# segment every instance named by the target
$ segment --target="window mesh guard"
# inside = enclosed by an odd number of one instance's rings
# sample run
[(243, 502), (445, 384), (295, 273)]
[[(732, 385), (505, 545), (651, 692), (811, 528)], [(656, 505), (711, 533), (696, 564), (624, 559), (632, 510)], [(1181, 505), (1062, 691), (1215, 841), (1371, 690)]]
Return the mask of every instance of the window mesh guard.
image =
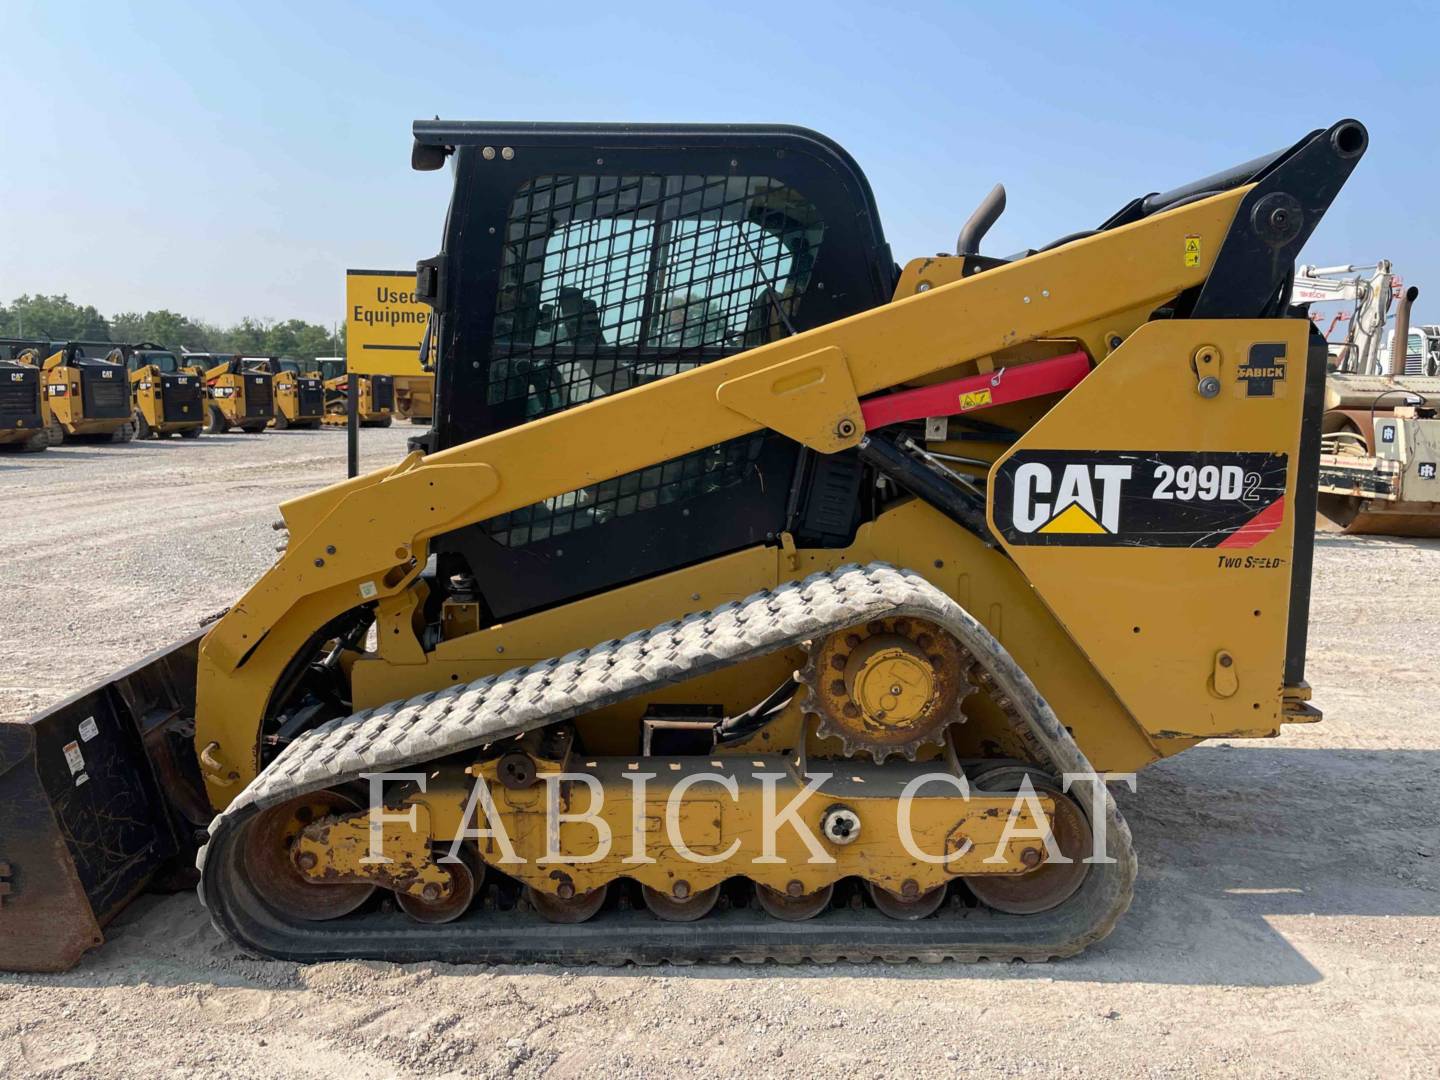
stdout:
[[(641, 385), (791, 334), (798, 303), (809, 282), (824, 228), (816, 209), (795, 190), (765, 176), (593, 176), (540, 177), (519, 188), (507, 219), (487, 389), (487, 404), (518, 407), (526, 421)], [(482, 526), (494, 540), (515, 548), (739, 484), (759, 458), (766, 434), (756, 433), (491, 519)]]

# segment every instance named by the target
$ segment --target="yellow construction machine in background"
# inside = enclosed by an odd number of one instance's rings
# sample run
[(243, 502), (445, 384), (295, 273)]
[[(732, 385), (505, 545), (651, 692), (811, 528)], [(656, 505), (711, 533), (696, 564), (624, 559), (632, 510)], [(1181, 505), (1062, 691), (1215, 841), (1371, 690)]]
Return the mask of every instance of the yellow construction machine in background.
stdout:
[(112, 342), (72, 341), (50, 345), (51, 351), (41, 363), (43, 389), (51, 415), (49, 428), (51, 446), (70, 439), (104, 439), (119, 443), (128, 442), (134, 437), (136, 429), (129, 376), (123, 360), (112, 356), (115, 346)]
[(203, 371), (208, 396), (205, 432), (219, 434), (236, 429), (249, 433), (263, 432), (275, 416), (273, 376), (265, 371), (248, 368), (240, 355), (182, 351), (182, 362)]
[(324, 388), (318, 370), (303, 369), (299, 361), (284, 357), (264, 357), (246, 356), (241, 358), (246, 367), (268, 373), (273, 377), (274, 405), (273, 427), (280, 430), (295, 428), (313, 429), (319, 427), (324, 417)]
[(434, 376), (397, 375), (393, 377), (395, 415), (414, 424), (430, 424), (433, 414), (434, 392)]
[(137, 438), (165, 438), (173, 434), (186, 438), (198, 438), (205, 424), (207, 403), (203, 376), (199, 372), (183, 366), (174, 351), (153, 343), (143, 342), (138, 344), (116, 344), (109, 356), (126, 364), (128, 371), (134, 405), (134, 422)]
[(49, 342), (36, 340), (0, 338), (0, 448), (25, 452), (36, 452), (46, 450), (51, 444), (50, 413), (43, 391), (40, 366), (49, 348)]
[(394, 377), (388, 375), (350, 374), (344, 357), (317, 357), (316, 361), (324, 381), (326, 407), (325, 424), (343, 426), (347, 421), (348, 399), (352, 377), (358, 388), (357, 408), (360, 425), (364, 427), (387, 427), (391, 425), (395, 402)]

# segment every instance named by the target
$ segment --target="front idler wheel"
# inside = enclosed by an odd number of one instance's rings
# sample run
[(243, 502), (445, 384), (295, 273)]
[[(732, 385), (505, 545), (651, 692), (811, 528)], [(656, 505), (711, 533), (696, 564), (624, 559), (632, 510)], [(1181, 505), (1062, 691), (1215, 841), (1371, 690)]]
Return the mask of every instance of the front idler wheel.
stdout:
[(281, 915), (307, 921), (327, 921), (352, 913), (367, 902), (377, 889), (375, 885), (352, 883), (328, 883), (312, 879), (295, 862), (292, 853), (296, 841), (307, 826), (327, 816), (349, 814), (362, 808), (358, 802), (336, 791), (323, 790), (300, 796), (262, 812), (246, 827), (241, 856), (242, 865), (257, 894)]
[[(1053, 833), (1056, 848), (1071, 862), (1045, 862), (1034, 869), (1019, 875), (1001, 874), (967, 876), (962, 879), (977, 899), (990, 908), (1006, 914), (1033, 915), (1057, 908), (1077, 892), (1089, 873), (1090, 867), (1084, 860), (1092, 855), (1093, 836), (1089, 821), (1075, 800), (1064, 794), (1055, 782), (1038, 769), (1024, 766), (1005, 766), (975, 776), (971, 790), (995, 792), (1018, 792), (1023, 776), (1029, 775), (1036, 794), (1049, 794), (1055, 802)], [(1043, 851), (1042, 841), (1035, 840), (1036, 847)]]

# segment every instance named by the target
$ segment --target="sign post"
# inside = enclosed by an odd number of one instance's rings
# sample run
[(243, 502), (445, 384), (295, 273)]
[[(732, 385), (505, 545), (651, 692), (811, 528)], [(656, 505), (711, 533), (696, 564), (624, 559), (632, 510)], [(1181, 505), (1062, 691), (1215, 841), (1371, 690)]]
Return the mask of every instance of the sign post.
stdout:
[(358, 403), (359, 397), (358, 376), (348, 371), (346, 378), (347, 436), (347, 476), (352, 479), (358, 475), (359, 461), (358, 434), (359, 427), (358, 416)]

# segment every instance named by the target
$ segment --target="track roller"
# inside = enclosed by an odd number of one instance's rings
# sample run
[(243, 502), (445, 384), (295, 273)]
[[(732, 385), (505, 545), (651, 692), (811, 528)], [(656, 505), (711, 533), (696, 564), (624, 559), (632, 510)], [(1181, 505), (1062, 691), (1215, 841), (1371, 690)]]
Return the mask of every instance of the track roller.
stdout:
[[(903, 921), (911, 921), (926, 918), (940, 908), (947, 896), (947, 886), (942, 884), (922, 893), (915, 890), (898, 894), (867, 881), (865, 887), (870, 898), (878, 910), (890, 918)], [(916, 883), (912, 881), (905, 884), (912, 887)]]
[(589, 892), (564, 898), (527, 887), (525, 891), (526, 900), (548, 921), (559, 924), (572, 924), (585, 922), (594, 916), (604, 904), (608, 891), (608, 884)]
[(780, 920), (796, 922), (814, 918), (829, 907), (833, 894), (833, 885), (828, 885), (808, 894), (801, 893), (797, 887), (799, 882), (792, 882), (789, 890), (782, 892), (757, 883), (755, 889), (756, 901), (766, 913)]
[(720, 895), (720, 888), (718, 884), (707, 889), (691, 893), (686, 883), (682, 881), (676, 883), (669, 894), (660, 891), (647, 886), (642, 886), (642, 894), (646, 907), (660, 919), (669, 922), (691, 922), (704, 917), (713, 909)]
[(450, 922), (464, 914), (472, 903), (484, 878), (484, 864), (467, 844), (460, 850), (457, 863), (440, 860), (439, 864), (450, 878), (452, 889), (449, 897), (432, 900), (406, 893), (396, 893), (395, 898), (400, 909), (411, 918), (421, 923), (440, 924)]

